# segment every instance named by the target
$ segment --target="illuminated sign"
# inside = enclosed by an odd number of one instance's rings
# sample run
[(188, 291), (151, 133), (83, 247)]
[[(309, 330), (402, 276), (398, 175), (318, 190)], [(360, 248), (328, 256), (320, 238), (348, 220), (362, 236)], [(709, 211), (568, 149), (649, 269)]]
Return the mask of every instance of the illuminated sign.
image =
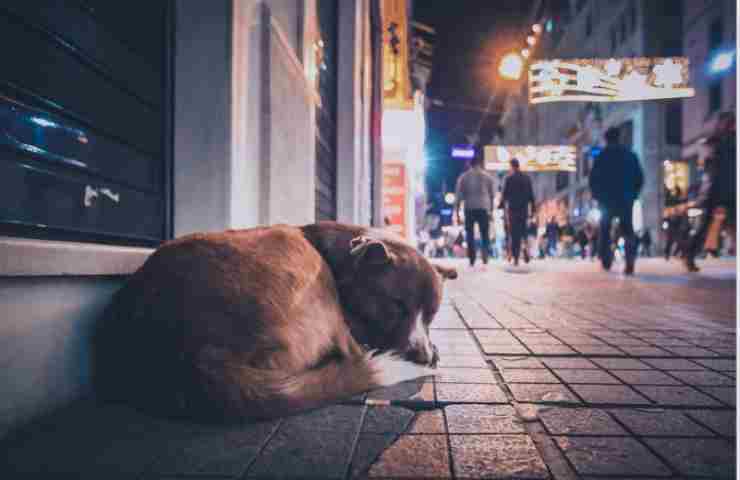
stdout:
[(469, 146), (453, 146), (451, 154), (453, 158), (465, 158), (469, 159), (474, 157), (475, 153), (473, 147)]
[(406, 172), (405, 165), (396, 163), (390, 164), (383, 163), (383, 213), (389, 222), (388, 228), (393, 232), (406, 239)]
[(696, 92), (689, 85), (689, 62), (686, 57), (642, 58), (549, 60), (536, 62), (529, 67), (529, 99), (532, 104), (567, 101), (582, 101), (603, 102), (648, 100), (693, 97)]
[(577, 149), (574, 145), (517, 146), (486, 145), (484, 151), (485, 169), (490, 170), (504, 171), (510, 168), (510, 160), (516, 157), (519, 161), (521, 170), (536, 172), (557, 171), (576, 172)]

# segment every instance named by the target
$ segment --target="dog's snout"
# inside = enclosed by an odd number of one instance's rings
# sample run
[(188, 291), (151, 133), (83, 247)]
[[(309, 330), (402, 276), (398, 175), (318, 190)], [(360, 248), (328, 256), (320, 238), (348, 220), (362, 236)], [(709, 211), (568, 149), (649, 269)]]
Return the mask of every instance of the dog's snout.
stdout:
[(430, 342), (428, 345), (420, 346), (411, 346), (406, 352), (405, 357), (406, 359), (416, 363), (433, 367), (436, 367), (439, 360), (438, 348)]

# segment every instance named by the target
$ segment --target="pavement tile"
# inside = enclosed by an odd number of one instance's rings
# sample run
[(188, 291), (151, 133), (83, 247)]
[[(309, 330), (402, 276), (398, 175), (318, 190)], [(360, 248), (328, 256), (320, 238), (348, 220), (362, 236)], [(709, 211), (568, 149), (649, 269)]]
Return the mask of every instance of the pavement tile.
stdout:
[[(388, 387), (373, 390), (368, 393), (368, 397), (376, 399), (398, 400), (402, 399), (406, 399), (420, 392), (424, 386), (424, 385), (430, 383), (425, 379), (418, 379), (415, 380), (404, 382)], [(339, 412), (341, 415), (342, 411)]]
[(610, 373), (612, 373), (628, 384), (635, 385), (681, 385), (680, 381), (658, 370), (615, 370)]
[(456, 478), (471, 478), (480, 479), (484, 478), (505, 479), (515, 478), (538, 479), (546, 479), (550, 478), (547, 468), (530, 437), (526, 435), (449, 435), (455, 474)]
[(564, 343), (560, 340), (554, 337), (549, 333), (546, 332), (534, 334), (531, 333), (525, 334), (517, 332), (517, 338), (523, 343), (530, 345), (563, 345)]
[(202, 431), (194, 434), (179, 437), (174, 441), (167, 442), (168, 446), (166, 453), (159, 456), (157, 462), (147, 470), (151, 473), (178, 475), (238, 475), (244, 472), (257, 455), (261, 447), (278, 426), (278, 421), (270, 421), (244, 425), (235, 427), (204, 427)]
[(619, 348), (626, 353), (632, 356), (638, 357), (665, 356), (672, 356), (671, 353), (663, 349), (655, 347), (643, 346), (620, 345)]
[(514, 369), (541, 369), (545, 368), (541, 360), (532, 356), (487, 356), (488, 359), (492, 361), (497, 368), (501, 370)]
[(543, 369), (512, 369), (508, 370), (505, 370), (501, 373), (504, 379), (508, 383), (562, 383), (549, 370)]
[(735, 410), (730, 411), (714, 410), (692, 410), (684, 412), (702, 424), (720, 434), (729, 437), (736, 437), (737, 427), (737, 415)]
[(509, 401), (501, 388), (495, 385), (475, 384), (437, 384), (437, 400), (442, 401), (454, 402), (475, 403), (498, 402), (505, 402)]
[(522, 345), (518, 344), (512, 344), (508, 345), (496, 344), (494, 345), (482, 342), (481, 341), (481, 346), (484, 353), (488, 355), (525, 355), (531, 353), (528, 349)]
[(704, 366), (697, 364), (707, 360), (700, 360), (692, 361), (684, 359), (674, 358), (668, 359), (643, 359), (644, 362), (656, 368), (664, 370), (704, 370)]
[(604, 411), (599, 409), (583, 408), (540, 408), (538, 415), (550, 435), (628, 435), (628, 433), (610, 416)]
[(718, 399), (727, 405), (735, 407), (736, 405), (736, 391), (735, 387), (697, 387), (701, 390), (709, 394)]
[(437, 410), (429, 411), (424, 411), (417, 414), (414, 421), (409, 429), (407, 433), (412, 434), (442, 434), (446, 433), (444, 416), (441, 408)]
[(735, 386), (735, 379), (719, 373), (706, 370), (702, 371), (678, 371), (666, 372), (693, 386)]
[(570, 345), (572, 349), (579, 353), (586, 355), (624, 355), (624, 352), (616, 348), (610, 346), (604, 345)]
[(473, 329), (473, 334), (479, 341), (494, 345), (501, 344), (505, 345), (512, 344), (520, 344), (520, 342), (511, 332), (504, 330), (487, 330)]
[(658, 404), (663, 405), (698, 406), (721, 406), (720, 403), (690, 387), (678, 386), (646, 386), (641, 385), (633, 387)]
[(471, 343), (466, 345), (452, 344), (444, 344), (436, 345), (439, 353), (440, 357), (446, 356), (467, 355), (473, 355), (480, 354), (480, 350), (478, 346)]
[(567, 388), (562, 385), (552, 384), (510, 384), (509, 387), (517, 401), (522, 402), (558, 402), (562, 401), (576, 403), (580, 402)]
[(485, 360), (480, 354), (475, 355), (460, 355), (440, 357), (440, 360), (438, 364), (439, 367), (479, 367), (477, 368), (487, 367)]
[(613, 370), (626, 370), (647, 369), (651, 369), (651, 367), (640, 361), (635, 359), (625, 358), (596, 358), (592, 361), (606, 369)]
[(576, 351), (569, 347), (565, 345), (527, 345), (532, 352), (537, 355), (572, 355), (577, 353)]
[(580, 475), (616, 475), (622, 477), (630, 475), (649, 476), (649, 475), (664, 476), (668, 475), (672, 472), (645, 447), (633, 438), (617, 437), (556, 437), (555, 441)]
[(634, 404), (649, 405), (650, 401), (637, 393), (629, 387), (622, 385), (579, 385), (575, 384), (570, 387), (585, 401), (589, 403), (598, 404), (602, 403), (607, 404)]
[[(370, 468), (366, 475), (367, 478), (451, 478), (447, 440), (444, 435), (401, 435), (393, 445), (383, 451), (380, 457)], [(359, 440), (358, 447), (358, 452), (364, 451), (367, 443), (374, 440), (367, 435), (362, 435)]]
[(460, 368), (448, 367), (446, 368), (438, 368), (435, 378), (436, 383), (471, 383), (494, 384), (498, 382), (489, 368)]
[[(314, 431), (334, 431), (338, 429), (348, 431), (355, 431), (359, 428), (363, 409), (365, 407), (358, 405), (332, 405), (320, 409), (286, 418), (283, 423), (281, 430), (291, 429), (296, 428), (301, 430)], [(408, 398), (409, 395), (402, 398)]]
[(680, 347), (670, 346), (661, 347), (669, 351), (678, 356), (687, 358), (698, 357), (712, 357), (719, 356), (718, 354), (710, 350), (704, 348), (691, 346), (684, 346)]
[(609, 412), (634, 433), (641, 436), (714, 436), (711, 431), (701, 426), (689, 418), (680, 411), (674, 410), (648, 409), (616, 409)]
[(563, 381), (569, 384), (618, 384), (620, 382), (608, 373), (600, 370), (589, 370), (585, 369), (581, 370), (577, 369), (554, 369), (554, 373), (558, 375)]
[(737, 371), (736, 360), (732, 359), (698, 359), (694, 361), (711, 369), (719, 371), (729, 371), (733, 372)]
[(399, 434), (405, 432), (411, 422), (414, 418), (414, 413), (408, 409), (397, 407), (374, 407), (372, 406), (367, 408), (362, 428), (362, 433), (395, 433)]
[(506, 406), (472, 405), (452, 405), (445, 407), (445, 412), (449, 433), (477, 433), (502, 434), (525, 433), (526, 431), (516, 415), (515, 411), (512, 407)]
[(561, 368), (566, 369), (596, 369), (600, 368), (590, 360), (585, 358), (542, 358), (542, 362), (547, 366), (553, 369), (557, 369)]
[(714, 478), (726, 478), (735, 479), (736, 453), (735, 446), (723, 440), (698, 438), (686, 439), (657, 439), (649, 438), (644, 441), (681, 473), (685, 475), (708, 476)]
[(356, 432), (351, 430), (322, 431), (319, 435), (316, 431), (298, 423), (289, 425), (283, 424), (262, 451), (255, 462), (248, 470), (247, 477), (280, 477), (302, 475), (309, 471), (312, 476), (324, 478), (343, 478), (345, 466), (349, 459)]

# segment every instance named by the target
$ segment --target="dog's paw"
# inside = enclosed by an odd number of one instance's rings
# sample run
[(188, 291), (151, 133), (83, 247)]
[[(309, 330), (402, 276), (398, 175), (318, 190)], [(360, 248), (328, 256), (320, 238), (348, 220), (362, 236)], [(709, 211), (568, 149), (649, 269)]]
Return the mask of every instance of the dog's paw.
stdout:
[(367, 360), (374, 374), (374, 380), (380, 386), (389, 386), (394, 384), (427, 376), (434, 376), (436, 373), (434, 369), (410, 362), (392, 353), (384, 353), (378, 354), (374, 351), (367, 354)]

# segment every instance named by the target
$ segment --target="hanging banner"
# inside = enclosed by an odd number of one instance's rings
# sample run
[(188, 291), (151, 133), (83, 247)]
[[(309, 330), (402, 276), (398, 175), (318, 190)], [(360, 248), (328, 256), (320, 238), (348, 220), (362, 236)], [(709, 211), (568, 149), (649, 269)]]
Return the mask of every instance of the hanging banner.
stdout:
[(387, 223), (385, 227), (403, 238), (406, 238), (406, 166), (398, 163), (392, 163), (390, 164), (383, 164), (383, 212), (384, 218)]
[(604, 102), (649, 100), (694, 97), (695, 91), (689, 84), (689, 60), (685, 57), (638, 57), (640, 58), (604, 59), (574, 59), (564, 60), (558, 59), (538, 61), (529, 67), (529, 101), (533, 104), (553, 102), (576, 101)]
[(514, 158), (518, 159), (522, 171), (540, 172), (555, 171), (575, 172), (577, 168), (576, 163), (576, 145), (514, 146), (486, 145), (484, 149), (485, 170), (506, 171), (510, 169), (510, 160)]

